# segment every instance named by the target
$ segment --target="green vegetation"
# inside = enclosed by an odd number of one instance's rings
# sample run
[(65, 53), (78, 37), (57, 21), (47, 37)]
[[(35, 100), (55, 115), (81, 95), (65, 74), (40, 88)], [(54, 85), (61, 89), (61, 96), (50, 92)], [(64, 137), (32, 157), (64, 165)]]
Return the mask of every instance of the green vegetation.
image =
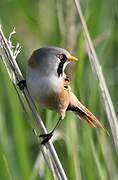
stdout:
[[(74, 55), (79, 58), (79, 62), (72, 68), (73, 70), (71, 81), (72, 88), (81, 101), (93, 112), (108, 129), (110, 133), (109, 125), (101, 97), (97, 80), (92, 71), (86, 51), (86, 46), (78, 15), (76, 13), (76, 8), (73, 0), (33, 0), (24, 0), (0, 0), (0, 23), (2, 23), (4, 32), (6, 32), (7, 37), (15, 26), (17, 34), (13, 38), (14, 45), (18, 41), (22, 47), (21, 53), (18, 56), (17, 61), (25, 76), (25, 74), (27, 61), (33, 50), (40, 47), (47, 46), (58, 46), (68, 48), (72, 53)], [(32, 180), (39, 179), (44, 179), (48, 180), (52, 178), (51, 174), (41, 155), (39, 146), (36, 138), (33, 133), (26, 116), (22, 108), (18, 98), (9, 78), (5, 68), (0, 59), (0, 180), (10, 180), (15, 179)], [(60, 159), (67, 175), (68, 179), (73, 180), (77, 179), (88, 180), (116, 180), (118, 177), (118, 159), (113, 141), (112, 134), (109, 138), (101, 129), (92, 129), (85, 121), (81, 121), (72, 114), (68, 112), (66, 117), (58, 129), (54, 144)], [(117, 59), (118, 55), (117, 51), (118, 47), (118, 13), (117, 0), (83, 0), (81, 3), (85, 18), (99, 58), (106, 79), (116, 112), (118, 115), (118, 109), (116, 108), (118, 104), (118, 77), (118, 64)], [(45, 123), (48, 130), (52, 129), (58, 119), (58, 115), (55, 113), (48, 110), (42, 110), (39, 106), (39, 111)], [(39, 161), (39, 169), (37, 170), (36, 162)]]

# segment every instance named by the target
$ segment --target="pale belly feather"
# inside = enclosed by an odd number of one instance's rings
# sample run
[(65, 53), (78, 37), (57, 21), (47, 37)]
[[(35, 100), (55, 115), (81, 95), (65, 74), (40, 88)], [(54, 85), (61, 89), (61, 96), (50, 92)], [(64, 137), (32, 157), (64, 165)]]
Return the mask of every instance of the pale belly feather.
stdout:
[(30, 73), (30, 77), (28, 76), (26, 77), (27, 85), (30, 91), (33, 98), (42, 106), (50, 109), (54, 109), (58, 111), (59, 105), (60, 107), (58, 95), (60, 93), (63, 86), (63, 77), (59, 78), (56, 76), (42, 76), (38, 73), (34, 75), (34, 72), (32, 77)]

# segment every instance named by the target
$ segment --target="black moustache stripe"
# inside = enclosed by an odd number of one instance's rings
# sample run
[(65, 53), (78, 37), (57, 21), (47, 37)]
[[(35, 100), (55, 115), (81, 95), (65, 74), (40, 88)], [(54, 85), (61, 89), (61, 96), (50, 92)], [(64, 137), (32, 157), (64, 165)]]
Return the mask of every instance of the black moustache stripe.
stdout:
[(58, 77), (60, 77), (60, 76), (63, 72), (63, 68), (65, 61), (66, 63), (65, 58), (63, 61), (62, 59), (58, 66), (57, 73), (58, 73)]

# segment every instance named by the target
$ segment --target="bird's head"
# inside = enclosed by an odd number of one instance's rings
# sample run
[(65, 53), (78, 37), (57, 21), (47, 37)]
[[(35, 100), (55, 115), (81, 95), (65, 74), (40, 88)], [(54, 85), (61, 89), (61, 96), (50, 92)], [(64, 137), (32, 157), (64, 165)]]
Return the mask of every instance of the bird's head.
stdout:
[(70, 54), (68, 51), (62, 48), (54, 47), (47, 47), (45, 48), (41, 48), (37, 50), (34, 51), (30, 59), (29, 60), (29, 66), (32, 66), (30, 67), (35, 68), (43, 73), (47, 74), (48, 75), (52, 74), (53, 73), (59, 75), (57, 76), (61, 76), (63, 73), (65, 68), (68, 63), (73, 62), (77, 60), (77, 58), (71, 55)]

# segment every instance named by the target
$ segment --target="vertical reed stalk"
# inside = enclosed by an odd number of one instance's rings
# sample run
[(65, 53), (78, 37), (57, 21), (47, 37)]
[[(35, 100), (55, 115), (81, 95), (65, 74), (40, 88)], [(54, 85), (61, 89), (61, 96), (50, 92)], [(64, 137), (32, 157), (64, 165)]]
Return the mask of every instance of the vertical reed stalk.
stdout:
[[(14, 52), (4, 35), (0, 25), (0, 53), (3, 61), (7, 70), (11, 80), (16, 90), (17, 88), (17, 83), (20, 81), (24, 80), (24, 78), (22, 74), (16, 61), (16, 58), (19, 52)], [(51, 171), (53, 175), (54, 179), (58, 179), (67, 180), (67, 178), (60, 161), (58, 157), (54, 147), (51, 141), (47, 143), (45, 144), (47, 145), (42, 145), (41, 148), (41, 150), (48, 166)], [(41, 118), (37, 111), (34, 103), (31, 97), (27, 88), (26, 86), (22, 91), (23, 99), (24, 97), (25, 101), (27, 104), (28, 105), (31, 112), (38, 127), (38, 129), (42, 134), (47, 133), (47, 131)], [(19, 89), (18, 91), (17, 89), (18, 95), (20, 95)], [(23, 104), (25, 108), (25, 106), (26, 104)], [(24, 101), (21, 102), (24, 103)]]
[(84, 31), (85, 38), (87, 45), (87, 52), (89, 56), (90, 64), (91, 62), (92, 69), (94, 72), (97, 78), (99, 83), (98, 82), (100, 89), (101, 95), (103, 99), (104, 104), (106, 112), (108, 118), (112, 133), (114, 142), (116, 149), (118, 155), (118, 123), (116, 115), (112, 101), (110, 95), (102, 70), (101, 66), (100, 65), (99, 60), (98, 58), (93, 44), (87, 27), (82, 11), (81, 7), (80, 2), (79, 0), (75, 0), (75, 2), (80, 19), (83, 29), (83, 33)]

